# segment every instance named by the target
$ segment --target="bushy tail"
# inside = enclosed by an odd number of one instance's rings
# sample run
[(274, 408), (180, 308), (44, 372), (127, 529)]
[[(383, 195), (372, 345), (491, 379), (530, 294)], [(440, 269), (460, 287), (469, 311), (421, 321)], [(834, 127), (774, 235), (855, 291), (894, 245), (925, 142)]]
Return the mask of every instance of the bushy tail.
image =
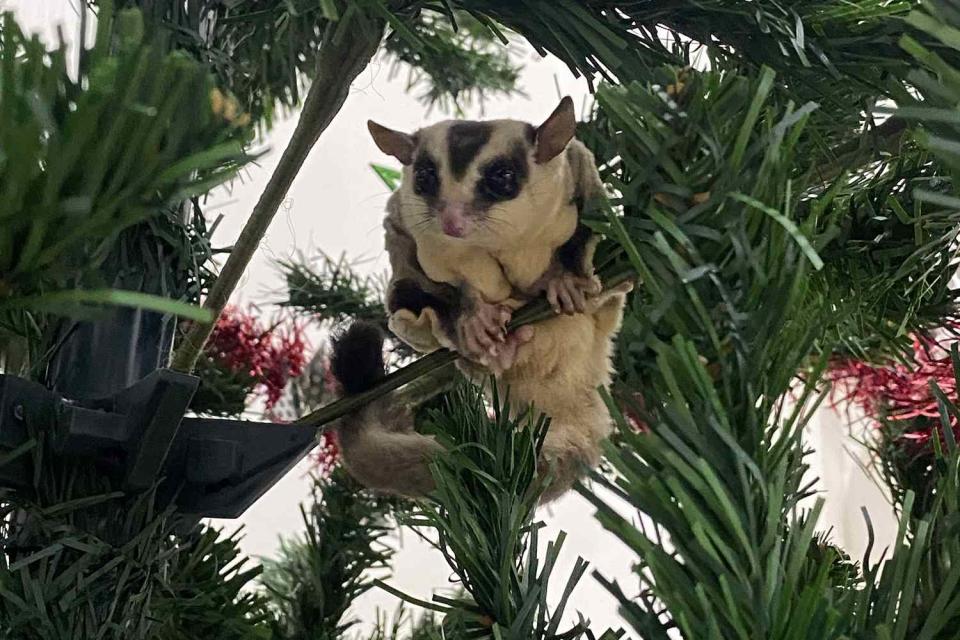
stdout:
[(353, 395), (369, 390), (385, 377), (385, 364), (383, 356), (383, 347), (384, 337), (380, 328), (373, 323), (356, 321), (348, 329), (334, 339), (331, 361), (331, 370), (346, 395)]
[[(354, 478), (362, 484), (377, 491), (413, 497), (423, 496), (434, 488), (428, 465), (432, 457), (443, 450), (434, 440), (415, 431), (413, 416), (409, 408), (401, 405), (393, 393), (373, 401), (357, 411), (341, 419), (338, 426), (339, 442), (344, 465)], [(334, 340), (330, 369), (346, 395), (354, 395), (369, 390), (386, 376), (383, 354), (383, 332), (375, 324), (357, 321)]]

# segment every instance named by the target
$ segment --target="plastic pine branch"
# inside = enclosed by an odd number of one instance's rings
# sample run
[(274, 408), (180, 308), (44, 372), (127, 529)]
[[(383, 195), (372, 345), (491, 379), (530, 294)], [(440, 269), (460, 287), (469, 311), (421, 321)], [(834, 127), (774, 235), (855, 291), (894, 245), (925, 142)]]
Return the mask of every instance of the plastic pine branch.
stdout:
[(445, 408), (428, 411), (421, 428), (435, 435), (448, 451), (430, 467), (437, 487), (430, 500), (420, 501), (404, 521), (439, 549), (466, 594), (454, 597), (434, 596), (432, 604), (403, 595), (380, 581), (380, 586), (414, 603), (444, 613), (443, 627), (448, 637), (551, 639), (582, 637), (588, 629), (583, 622), (561, 631), (560, 627), (567, 600), (588, 566), (579, 557), (565, 585), (563, 598), (554, 609), (548, 609), (545, 597), (564, 538), (563, 533), (547, 545), (544, 555), (540, 555), (539, 532), (544, 525), (533, 520), (543, 483), (542, 468), (538, 477), (537, 460), (548, 425), (546, 417), (529, 413), (512, 417), (494, 389), (491, 409), (478, 388), (465, 384), (448, 396)]
[(396, 506), (392, 501), (378, 498), (363, 490), (341, 468), (335, 470), (327, 477), (315, 477), (312, 502), (303, 507), (304, 534), (282, 540), (280, 557), (266, 563), (262, 581), (270, 597), (276, 615), (274, 629), (277, 638), (344, 638), (356, 622), (348, 616), (353, 602), (373, 586), (368, 571), (387, 568), (394, 551), (385, 541), (392, 528), (390, 515)]

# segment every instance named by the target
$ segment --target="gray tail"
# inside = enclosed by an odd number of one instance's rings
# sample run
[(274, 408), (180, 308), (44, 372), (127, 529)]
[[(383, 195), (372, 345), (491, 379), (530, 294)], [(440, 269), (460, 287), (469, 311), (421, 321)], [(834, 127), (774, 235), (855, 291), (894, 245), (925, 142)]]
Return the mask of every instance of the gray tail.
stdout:
[(331, 362), (331, 370), (346, 395), (353, 395), (369, 390), (386, 376), (383, 352), (384, 337), (380, 328), (373, 323), (358, 321), (334, 338)]
[[(388, 395), (371, 402), (341, 419), (337, 427), (343, 463), (350, 474), (363, 485), (378, 492), (414, 497), (423, 496), (434, 488), (428, 462), (443, 449), (434, 440), (415, 431), (413, 415), (407, 407), (399, 404), (395, 396)], [(331, 361), (331, 370), (346, 395), (359, 394), (373, 387), (386, 376), (383, 354), (383, 333), (377, 325), (358, 321), (334, 339)]]

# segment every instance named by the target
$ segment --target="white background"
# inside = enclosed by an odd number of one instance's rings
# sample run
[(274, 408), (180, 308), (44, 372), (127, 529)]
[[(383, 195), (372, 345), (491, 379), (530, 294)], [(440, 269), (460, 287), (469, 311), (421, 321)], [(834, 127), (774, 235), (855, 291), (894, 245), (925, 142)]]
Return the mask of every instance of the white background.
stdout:
[[(429, 113), (405, 88), (405, 72), (391, 80), (388, 66), (375, 61), (357, 80), (343, 109), (319, 141), (294, 184), (265, 241), (241, 285), (235, 301), (266, 303), (281, 299), (282, 284), (272, 261), (321, 249), (334, 257), (344, 252), (353, 259), (361, 259), (360, 270), (381, 273), (387, 264), (383, 246), (381, 222), (387, 191), (368, 167), (368, 162), (387, 162), (369, 139), (364, 122), (371, 118), (393, 128), (411, 130), (445, 116)], [(833, 539), (858, 559), (865, 548), (865, 530), (859, 507), (868, 507), (877, 532), (879, 549), (891, 542), (895, 530), (890, 510), (881, 492), (858, 466), (866, 456), (848, 432), (863, 429), (830, 408), (821, 409), (809, 426), (809, 444), (817, 450), (810, 460), (827, 502), (821, 528), (833, 528)], [(632, 555), (595, 523), (588, 503), (572, 494), (541, 513), (547, 526), (542, 538), (551, 539), (561, 530), (569, 534), (553, 586), (558, 592), (578, 553), (606, 576), (620, 578), (628, 594), (635, 592), (637, 582), (631, 576)], [(241, 545), (251, 556), (272, 556), (279, 536), (297, 534), (302, 520), (297, 505), (308, 495), (307, 464), (300, 464), (237, 521), (222, 522), (229, 530), (242, 523), (247, 533)], [(508, 117), (538, 122), (552, 110), (561, 94), (571, 94), (579, 108), (587, 94), (584, 82), (574, 79), (558, 60), (541, 60), (530, 54), (520, 83), (527, 97), (488, 100), (482, 115), (478, 109), (467, 110), (470, 117)], [(208, 205), (208, 213), (225, 215), (214, 241), (221, 247), (233, 243), (293, 130), (296, 113), (280, 119), (261, 145), (269, 152), (228, 191), (217, 192)], [(390, 583), (413, 595), (428, 599), (432, 590), (450, 588), (452, 578), (441, 557), (409, 532), (404, 532)], [(78, 16), (72, 0), (0, 0), (0, 8), (14, 10), (24, 27), (51, 41), (59, 24), (69, 39), (78, 31)], [(599, 631), (619, 624), (612, 598), (587, 574), (574, 595), (570, 608), (582, 611)], [(375, 589), (361, 599), (353, 613), (369, 625), (378, 606), (392, 613), (397, 600)]]

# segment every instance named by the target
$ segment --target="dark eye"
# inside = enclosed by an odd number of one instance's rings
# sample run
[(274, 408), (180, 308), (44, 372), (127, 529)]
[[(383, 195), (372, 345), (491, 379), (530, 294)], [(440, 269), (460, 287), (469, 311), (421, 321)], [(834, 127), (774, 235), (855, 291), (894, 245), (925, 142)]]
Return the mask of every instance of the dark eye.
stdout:
[(439, 181), (436, 168), (432, 163), (423, 163), (415, 167), (414, 176), (414, 191), (417, 195), (426, 196), (432, 196), (436, 195), (439, 185)]
[(516, 172), (508, 166), (502, 165), (495, 165), (485, 172), (483, 180), (484, 190), (491, 196), (497, 199), (507, 199), (515, 197), (518, 192), (518, 182)]

